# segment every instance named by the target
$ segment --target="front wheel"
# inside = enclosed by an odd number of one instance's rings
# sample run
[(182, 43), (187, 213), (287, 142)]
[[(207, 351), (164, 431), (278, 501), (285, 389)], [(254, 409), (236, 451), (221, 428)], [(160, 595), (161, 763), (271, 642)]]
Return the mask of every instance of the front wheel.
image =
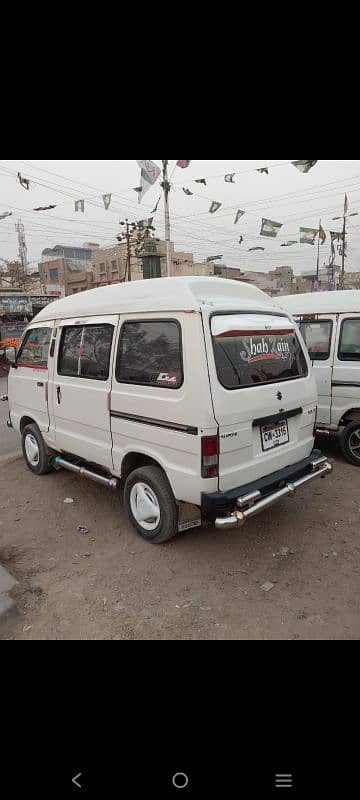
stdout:
[(48, 453), (42, 436), (36, 424), (30, 424), (25, 426), (22, 432), (22, 448), (24, 458), (29, 469), (36, 475), (43, 475), (52, 471), (51, 460)]
[(142, 538), (151, 543), (158, 544), (166, 542), (176, 536), (178, 528), (178, 515), (176, 503), (170, 486), (166, 476), (160, 468), (155, 466), (149, 466), (140, 468), (131, 473), (126, 481), (124, 489), (124, 505), (128, 516), (133, 525)]
[(347, 461), (353, 465), (360, 467), (360, 422), (355, 422), (347, 425), (344, 429), (341, 435), (341, 449)]

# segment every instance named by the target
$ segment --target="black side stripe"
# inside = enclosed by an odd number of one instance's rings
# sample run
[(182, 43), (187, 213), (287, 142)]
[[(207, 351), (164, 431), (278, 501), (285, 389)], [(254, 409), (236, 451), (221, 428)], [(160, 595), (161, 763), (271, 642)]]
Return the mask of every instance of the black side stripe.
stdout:
[(176, 431), (196, 436), (198, 435), (198, 428), (169, 422), (141, 416), (113, 411), (110, 412), (111, 417), (139, 423), (152, 426)]
[(292, 418), (300, 415), (303, 413), (303, 409), (301, 407), (288, 411), (280, 412), (280, 413), (265, 417), (256, 419), (253, 422), (253, 427), (259, 427), (267, 424), (279, 422), (283, 420)]
[(360, 388), (360, 382), (347, 382), (335, 381), (337, 382), (332, 382), (332, 386), (335, 387), (353, 387)]

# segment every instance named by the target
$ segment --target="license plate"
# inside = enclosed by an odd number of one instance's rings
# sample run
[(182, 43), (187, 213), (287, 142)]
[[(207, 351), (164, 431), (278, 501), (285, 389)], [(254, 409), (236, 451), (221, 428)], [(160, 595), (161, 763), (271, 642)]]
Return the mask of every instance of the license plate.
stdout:
[(272, 423), (261, 427), (261, 435), (263, 452), (274, 448), (285, 444), (289, 442), (289, 437), (288, 424), (287, 420), (283, 420), (277, 423)]

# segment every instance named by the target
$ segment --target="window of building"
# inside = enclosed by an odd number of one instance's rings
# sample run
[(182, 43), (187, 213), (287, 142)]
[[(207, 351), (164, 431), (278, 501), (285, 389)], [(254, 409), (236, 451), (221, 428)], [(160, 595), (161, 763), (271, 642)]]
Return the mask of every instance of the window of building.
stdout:
[(112, 272), (116, 272), (118, 271), (117, 262), (112, 260), (111, 265)]
[(355, 318), (346, 320), (342, 324), (339, 351), (339, 359), (343, 361), (360, 361), (360, 318)]
[(183, 382), (182, 348), (181, 341), (181, 329), (179, 324), (174, 321), (156, 320), (143, 322), (125, 322), (122, 327), (117, 359), (116, 376), (118, 382), (160, 387), (171, 389), (179, 389)]
[(300, 329), (309, 353), (310, 359), (314, 361), (317, 360), (327, 360), (330, 356), (332, 332), (333, 324), (331, 320), (322, 321), (302, 322), (300, 324)]
[(58, 375), (84, 378), (104, 381), (108, 379), (113, 330), (113, 325), (103, 324), (104, 325), (74, 326), (63, 327), (58, 363)]
[(106, 271), (106, 267), (105, 263), (100, 263), (100, 274), (105, 274)]
[(47, 368), (48, 362), (48, 356), (52, 329), (45, 327), (30, 330), (26, 335), (16, 360), (17, 365), (29, 366), (41, 368)]
[(58, 281), (58, 269), (56, 268), (51, 268), (49, 271), (50, 277), (50, 281), (53, 282), (57, 283)]

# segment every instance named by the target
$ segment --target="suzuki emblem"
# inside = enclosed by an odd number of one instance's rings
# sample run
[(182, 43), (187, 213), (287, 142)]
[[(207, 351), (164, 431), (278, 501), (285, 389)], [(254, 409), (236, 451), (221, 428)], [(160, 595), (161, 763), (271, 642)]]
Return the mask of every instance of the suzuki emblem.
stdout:
[(280, 402), (283, 398), (283, 396), (281, 392), (279, 391), (277, 394), (277, 398)]

